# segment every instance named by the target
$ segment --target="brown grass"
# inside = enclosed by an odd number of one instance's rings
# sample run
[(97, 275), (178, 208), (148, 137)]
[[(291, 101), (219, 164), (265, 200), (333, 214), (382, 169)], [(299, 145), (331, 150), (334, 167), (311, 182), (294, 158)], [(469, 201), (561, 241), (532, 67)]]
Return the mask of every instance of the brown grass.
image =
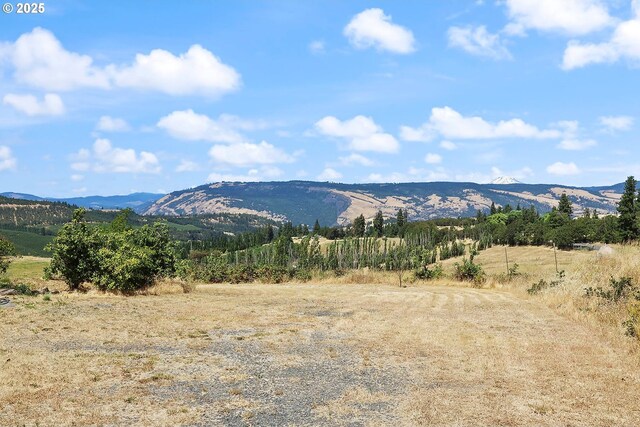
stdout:
[[(164, 281), (141, 296), (127, 297), (95, 292), (53, 295), (50, 302), (40, 297), (14, 297), (14, 308), (0, 309), (0, 425), (219, 425), (223, 424), (272, 425), (514, 425), (640, 425), (640, 376), (637, 343), (623, 335), (620, 326), (625, 308), (583, 298), (585, 286), (608, 286), (609, 275), (628, 275), (640, 284), (640, 248), (616, 247), (614, 257), (598, 258), (591, 252), (558, 252), (559, 267), (567, 272), (563, 284), (531, 297), (525, 291), (538, 278), (554, 279), (553, 250), (546, 248), (508, 248), (510, 262), (517, 262), (524, 275), (510, 281), (505, 277), (504, 248), (498, 247), (483, 251), (476, 259), (490, 275), (484, 289), (471, 289), (468, 284), (441, 279), (430, 283), (416, 281), (399, 289), (396, 274), (363, 270), (336, 277), (328, 272), (310, 284), (193, 285), (177, 281)], [(455, 260), (445, 261), (445, 271), (451, 273)]]

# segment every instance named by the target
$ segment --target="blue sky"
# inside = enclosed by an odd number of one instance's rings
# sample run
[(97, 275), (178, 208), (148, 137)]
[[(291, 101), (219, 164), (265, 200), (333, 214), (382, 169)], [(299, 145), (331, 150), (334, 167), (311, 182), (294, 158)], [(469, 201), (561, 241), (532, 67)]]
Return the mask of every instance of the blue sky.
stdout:
[(628, 0), (374, 1), (159, 1), (103, 2), (71, 0), (45, 2), (44, 14), (0, 15), (0, 190), (59, 197), (98, 194), (124, 194), (136, 191), (166, 192), (222, 180), (324, 180), (345, 182), (462, 181), (487, 182), (500, 175), (513, 176), (524, 182), (581, 185), (607, 185), (623, 181), (628, 174), (640, 175), (639, 147), (640, 3)]

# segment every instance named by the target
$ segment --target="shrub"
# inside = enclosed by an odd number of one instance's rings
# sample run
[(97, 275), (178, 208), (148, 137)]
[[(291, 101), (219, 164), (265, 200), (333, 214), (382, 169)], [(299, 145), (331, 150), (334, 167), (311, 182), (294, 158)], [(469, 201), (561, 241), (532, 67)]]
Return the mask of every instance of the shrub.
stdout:
[(1, 236), (0, 237), (0, 275), (6, 272), (10, 263), (9, 257), (15, 255), (15, 248), (13, 244), (8, 240)]
[(263, 282), (268, 283), (281, 283), (286, 280), (290, 278), (290, 274), (289, 270), (285, 267), (274, 265), (264, 265), (256, 268), (256, 278)]
[(101, 229), (89, 226), (85, 220), (86, 211), (80, 208), (74, 212), (72, 221), (63, 226), (48, 249), (52, 252), (52, 260), (45, 272), (46, 277), (57, 275), (61, 276), (72, 290), (78, 289), (84, 282), (93, 282), (102, 290), (118, 291), (128, 293), (151, 286), (158, 277), (172, 275), (175, 271), (174, 246), (170, 243), (168, 226), (163, 223), (157, 223), (136, 229), (126, 227), (126, 213), (119, 215), (111, 226)]
[(477, 284), (484, 282), (485, 278), (485, 273), (481, 266), (473, 262), (473, 257), (463, 259), (462, 264), (458, 263), (454, 264), (455, 271), (454, 273), (454, 277), (459, 280), (466, 281), (472, 281)]
[(231, 283), (248, 283), (253, 281), (255, 273), (252, 266), (241, 264), (229, 267), (227, 271), (227, 281)]
[(608, 300), (613, 302), (617, 302), (628, 297), (629, 293), (633, 287), (632, 279), (629, 277), (623, 277), (617, 280), (611, 275), (610, 284), (611, 289), (606, 290), (601, 287), (593, 288), (594, 287), (585, 288), (585, 297), (597, 297)]
[(46, 248), (52, 252), (52, 259), (49, 266), (45, 270), (45, 277), (49, 278), (55, 275), (60, 275), (71, 290), (76, 290), (85, 282), (91, 281), (94, 274), (98, 269), (96, 256), (100, 246), (99, 240), (95, 229), (89, 227), (85, 220), (86, 210), (81, 208), (75, 211), (71, 222), (64, 224), (51, 244)]
[(443, 269), (441, 264), (437, 264), (430, 269), (429, 266), (424, 265), (414, 271), (414, 278), (422, 280), (429, 280), (436, 279), (441, 277), (443, 273)]
[(563, 282), (565, 276), (565, 272), (566, 271), (562, 270), (555, 274), (558, 279), (547, 282), (546, 280), (542, 279), (538, 282), (533, 284), (530, 288), (527, 289), (528, 294), (533, 295), (540, 293), (542, 290), (555, 287), (559, 285)]
[(627, 306), (628, 319), (622, 323), (622, 324), (625, 329), (625, 335), (636, 338), (640, 338), (640, 302), (637, 300)]

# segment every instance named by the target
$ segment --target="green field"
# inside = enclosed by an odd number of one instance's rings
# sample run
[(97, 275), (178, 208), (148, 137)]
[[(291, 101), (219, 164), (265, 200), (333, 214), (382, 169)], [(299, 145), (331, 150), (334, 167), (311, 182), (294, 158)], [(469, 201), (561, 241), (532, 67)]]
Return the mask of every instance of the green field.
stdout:
[(49, 235), (45, 236), (38, 234), (24, 231), (8, 230), (0, 229), (0, 236), (4, 236), (14, 244), (19, 255), (27, 255), (43, 257), (49, 256), (49, 253), (44, 250), (44, 247), (53, 240), (54, 236)]
[(32, 257), (20, 257), (12, 260), (6, 274), (9, 279), (13, 282), (24, 280), (35, 280), (42, 279), (45, 267), (49, 264), (50, 260), (46, 258)]

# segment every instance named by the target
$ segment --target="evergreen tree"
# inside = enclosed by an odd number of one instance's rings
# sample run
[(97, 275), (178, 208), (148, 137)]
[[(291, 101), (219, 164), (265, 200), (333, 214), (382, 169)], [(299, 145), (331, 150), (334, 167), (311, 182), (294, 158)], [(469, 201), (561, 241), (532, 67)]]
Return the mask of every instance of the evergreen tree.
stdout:
[(313, 227), (313, 234), (316, 235), (320, 233), (321, 229), (318, 218), (316, 220)]
[(380, 209), (376, 214), (373, 221), (373, 225), (374, 231), (378, 234), (376, 235), (380, 237), (383, 236), (384, 230), (384, 218), (382, 213)]
[(620, 230), (621, 236), (624, 241), (628, 241), (638, 237), (638, 222), (637, 224), (638, 202), (636, 199), (636, 190), (637, 182), (633, 176), (629, 176), (625, 183), (624, 191), (617, 208), (619, 213), (618, 224)]
[(562, 193), (562, 194), (559, 201), (558, 207), (558, 211), (567, 215), (570, 216), (572, 215), (573, 211), (571, 202), (566, 194), (567, 193)]
[(398, 209), (396, 217), (396, 221), (398, 228), (402, 228), (404, 226), (405, 222), (405, 218), (402, 209)]
[(274, 230), (272, 225), (270, 223), (267, 228), (266, 239), (267, 243), (269, 243), (273, 241), (274, 237)]
[(494, 202), (492, 201), (490, 209), (490, 215), (494, 215), (495, 214), (498, 212), (496, 206)]
[(357, 217), (356, 218), (353, 222), (352, 228), (355, 237), (363, 237), (365, 233), (366, 229), (366, 222), (364, 217), (361, 213), (361, 215)]

